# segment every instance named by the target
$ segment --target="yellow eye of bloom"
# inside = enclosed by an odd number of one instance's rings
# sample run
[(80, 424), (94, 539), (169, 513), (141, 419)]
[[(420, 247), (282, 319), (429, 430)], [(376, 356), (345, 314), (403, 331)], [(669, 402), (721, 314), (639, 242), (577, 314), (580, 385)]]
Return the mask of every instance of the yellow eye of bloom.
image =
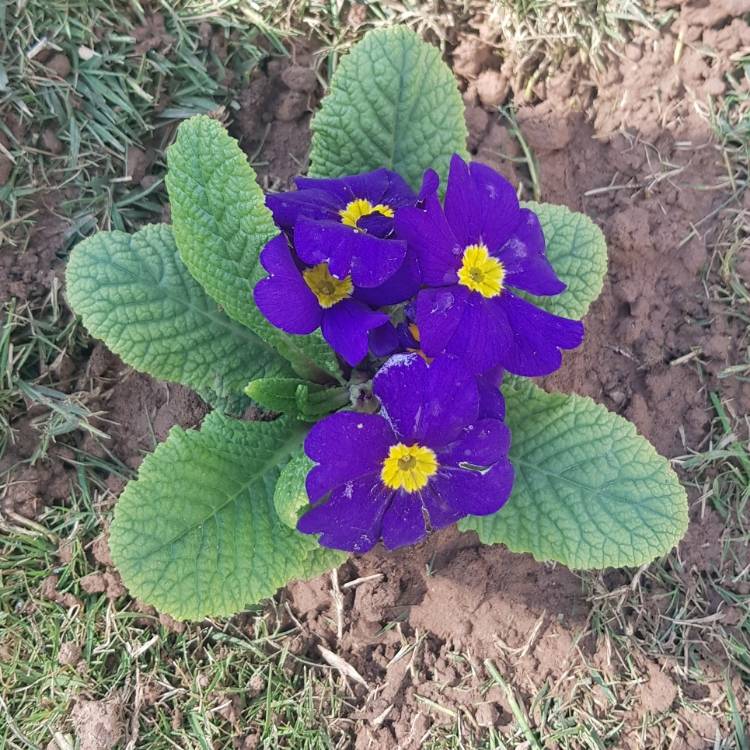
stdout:
[(374, 205), (365, 199), (355, 199), (347, 204), (345, 208), (339, 211), (342, 223), (353, 228), (357, 229), (359, 219), (374, 213), (379, 213), (389, 218), (394, 217), (394, 210), (385, 204), (378, 204)]
[(461, 267), (458, 272), (459, 283), (487, 298), (494, 298), (502, 293), (505, 270), (501, 262), (490, 255), (487, 247), (483, 244), (473, 244), (465, 247)]
[(437, 472), (438, 464), (435, 454), (430, 448), (416, 444), (409, 446), (399, 443), (390, 447), (389, 453), (382, 465), (381, 478), (386, 487), (393, 490), (404, 489), (408, 492), (417, 492), (426, 486), (430, 478)]
[(303, 270), (304, 281), (311, 290), (322, 308), (327, 309), (341, 301), (350, 297), (353, 291), (353, 284), (349, 276), (342, 280), (335, 278), (330, 272), (326, 263), (321, 263), (313, 267)]

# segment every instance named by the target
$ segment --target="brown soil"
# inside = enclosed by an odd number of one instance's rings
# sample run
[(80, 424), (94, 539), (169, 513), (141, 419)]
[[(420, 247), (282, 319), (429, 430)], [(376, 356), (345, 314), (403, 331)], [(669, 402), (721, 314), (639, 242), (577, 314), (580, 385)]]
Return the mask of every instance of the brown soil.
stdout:
[[(534, 100), (517, 112), (521, 132), (537, 158), (542, 199), (588, 213), (603, 229), (608, 239), (611, 263), (603, 294), (586, 318), (587, 338), (581, 349), (568, 355), (562, 370), (545, 383), (548, 388), (585, 394), (626, 416), (668, 457), (697, 445), (708, 427), (704, 380), (732, 361), (736, 339), (723, 316), (708, 303), (700, 281), (717, 208), (727, 195), (704, 187), (719, 184), (722, 166), (705, 121), (695, 114), (695, 105), (717, 94), (731, 55), (750, 42), (750, 29), (732, 2), (682, 5), (670, 28), (659, 33), (644, 29), (596, 76), (582, 75), (578, 58), (566, 61), (556, 76), (534, 88)], [(687, 690), (677, 664), (633, 654), (640, 688), (612, 706), (591, 687), (580, 696), (580, 678), (592, 666), (614, 683), (627, 667), (613, 658), (610, 644), (593, 636), (581, 580), (570, 572), (497, 547), (480, 547), (476, 538), (449, 529), (416, 547), (387, 555), (381, 549), (347, 563), (339, 572), (344, 605), (337, 611), (329, 577), (290, 585), (284, 593), (303, 628), (293, 651), (320, 661), (320, 644), (332, 651), (358, 672), (366, 684), (348, 682), (357, 702), (355, 748), (417, 748), (430, 725), (462, 718), (471, 726), (510, 727), (513, 718), (507, 694), (498, 684), (488, 688), (488, 658), (525, 704), (546, 683), (561, 703), (593, 699), (601, 711), (622, 715), (622, 748), (643, 748), (642, 718), (670, 709)], [(303, 49), (291, 62), (273, 58), (240, 95), (241, 108), (231, 127), (255, 165), (265, 188), (282, 189), (307, 167), (310, 115), (322, 92), (311, 72), (311, 56)], [(87, 407), (107, 416), (101, 424), (112, 437), (107, 450), (132, 469), (173, 424), (197, 425), (206, 406), (188, 390), (133, 373), (97, 344), (76, 376), (74, 390), (88, 393)], [(517, 165), (520, 148), (494, 109), (512, 91), (518, 103), (522, 95), (492, 53), (494, 31), (479, 16), (451, 54), (465, 94), (471, 147), (475, 156), (528, 185), (528, 172)], [(42, 297), (61, 265), (56, 256), (64, 228), (50, 211), (42, 219), (25, 254), (11, 264), (0, 259), (0, 296)], [(692, 525), (681, 552), (686, 569), (698, 575), (719, 563), (721, 527), (710, 514)], [(6, 500), (17, 512), (35, 515), (41, 505), (64, 498), (61, 488), (28, 470)], [(704, 748), (714, 741), (716, 721), (683, 705), (677, 712), (673, 748)], [(106, 572), (92, 574), (82, 588), (120, 597), (122, 592), (103, 555), (96, 555)], [(17, 422), (18, 440), (3, 463), (26, 459), (33, 445), (23, 417)], [(150, 50), (171, 43), (161, 27), (144, 27), (138, 41)], [(725, 682), (717, 668), (716, 681), (701, 698), (708, 703), (722, 699)], [(629, 577), (614, 572), (599, 579), (605, 591), (629, 584)], [(79, 702), (73, 715), (84, 733), (93, 702)], [(736, 383), (736, 403), (750, 405), (750, 384)], [(118, 708), (106, 706), (111, 736), (120, 731)], [(692, 362), (678, 363), (693, 350), (703, 360), (704, 381)], [(145, 167), (146, 155), (132, 156), (133, 178)], [(81, 444), (88, 452), (102, 452), (99, 443), (86, 436)], [(46, 596), (55, 599), (57, 581), (46, 580)], [(717, 50), (713, 58), (698, 55), (701, 44)], [(81, 747), (110, 747), (97, 744), (81, 735)], [(109, 487), (115, 495), (123, 483), (115, 478)]]

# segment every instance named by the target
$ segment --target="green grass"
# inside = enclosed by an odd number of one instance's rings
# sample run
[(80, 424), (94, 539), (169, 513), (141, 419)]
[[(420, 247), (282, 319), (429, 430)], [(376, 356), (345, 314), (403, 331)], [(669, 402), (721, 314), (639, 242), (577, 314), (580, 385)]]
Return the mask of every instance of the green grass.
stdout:
[[(144, 56), (135, 52), (138, 29), (146, 23), (147, 15), (138, 0), (125, 4), (94, 0), (52, 0), (44, 2), (6, 4), (0, 14), (0, 40), (4, 46), (3, 67), (7, 82), (0, 92), (0, 128), (9, 142), (7, 149), (15, 162), (9, 183), (0, 189), (0, 205), (4, 205), (0, 237), (23, 249), (33, 218), (33, 200), (53, 189), (59, 212), (73, 220), (72, 241), (96, 228), (130, 228), (159, 218), (163, 204), (163, 150), (171, 138), (175, 124), (193, 114), (209, 112), (228, 115), (239, 106), (233, 94), (265, 54), (258, 44), (282, 49), (279, 35), (270, 25), (252, 23), (253, 14), (238, 3), (229, 3), (223, 12), (216, 3), (193, 0), (155, 4), (164, 17), (168, 39)], [(126, 173), (128, 153), (131, 148), (153, 149), (152, 184), (134, 185)], [(72, 69), (64, 81), (41, 61), (45, 55), (65, 54)], [(40, 139), (45, 130), (54, 133), (60, 144), (60, 154), (50, 151)], [(208, 27), (215, 42), (206, 44), (202, 34)], [(21, 138), (14, 131), (16, 122), (25, 132)], [(67, 188), (63, 196), (57, 193), (60, 185)]]

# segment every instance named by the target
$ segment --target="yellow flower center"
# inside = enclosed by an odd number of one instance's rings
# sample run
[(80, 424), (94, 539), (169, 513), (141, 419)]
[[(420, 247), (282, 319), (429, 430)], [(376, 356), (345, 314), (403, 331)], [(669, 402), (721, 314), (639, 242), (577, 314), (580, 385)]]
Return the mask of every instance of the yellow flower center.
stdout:
[(409, 446), (399, 443), (390, 447), (389, 453), (382, 465), (381, 478), (386, 487), (393, 490), (404, 489), (408, 492), (416, 492), (425, 487), (431, 477), (437, 472), (438, 466), (436, 455), (430, 448), (416, 444)]
[(353, 284), (349, 276), (342, 280), (335, 278), (330, 272), (326, 263), (321, 263), (303, 271), (303, 279), (315, 296), (320, 306), (326, 309), (351, 296), (353, 289)]
[(473, 244), (467, 246), (464, 251), (461, 267), (458, 272), (459, 283), (487, 298), (497, 297), (502, 291), (505, 270), (501, 262), (490, 255), (487, 247), (483, 244)]
[(355, 199), (348, 203), (346, 207), (339, 211), (342, 223), (356, 229), (358, 228), (358, 222), (361, 218), (375, 213), (379, 213), (389, 218), (393, 218), (394, 210), (385, 204), (378, 204), (374, 205), (365, 199)]

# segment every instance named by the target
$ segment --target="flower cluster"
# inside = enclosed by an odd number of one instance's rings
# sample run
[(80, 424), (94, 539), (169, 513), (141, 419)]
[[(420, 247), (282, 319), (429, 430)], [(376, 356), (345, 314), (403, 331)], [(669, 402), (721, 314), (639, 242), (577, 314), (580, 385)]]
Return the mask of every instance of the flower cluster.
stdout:
[(410, 544), (468, 514), (495, 513), (509, 497), (514, 475), (508, 457), (510, 434), (504, 423), (504, 403), (498, 387), (504, 371), (521, 376), (547, 375), (561, 366), (561, 350), (578, 347), (583, 337), (583, 323), (550, 314), (518, 294), (557, 295), (565, 289), (546, 257), (544, 235), (536, 213), (520, 206), (512, 185), (492, 169), (479, 163), (467, 164), (457, 155), (452, 158), (443, 202), (439, 198), (438, 174), (428, 169), (418, 194), (397, 174), (385, 169), (338, 179), (298, 178), (296, 191), (267, 196), (267, 204), (282, 232), (264, 247), (260, 260), (268, 275), (255, 286), (255, 302), (270, 322), (290, 334), (309, 334), (319, 328), (325, 339), (350, 367), (374, 374), (372, 388), (380, 413), (342, 412), (329, 416), (311, 429), (304, 450), (316, 464), (306, 479), (311, 507), (299, 521), (299, 531), (319, 534), (323, 546), (364, 553), (382, 539), (388, 549)]

